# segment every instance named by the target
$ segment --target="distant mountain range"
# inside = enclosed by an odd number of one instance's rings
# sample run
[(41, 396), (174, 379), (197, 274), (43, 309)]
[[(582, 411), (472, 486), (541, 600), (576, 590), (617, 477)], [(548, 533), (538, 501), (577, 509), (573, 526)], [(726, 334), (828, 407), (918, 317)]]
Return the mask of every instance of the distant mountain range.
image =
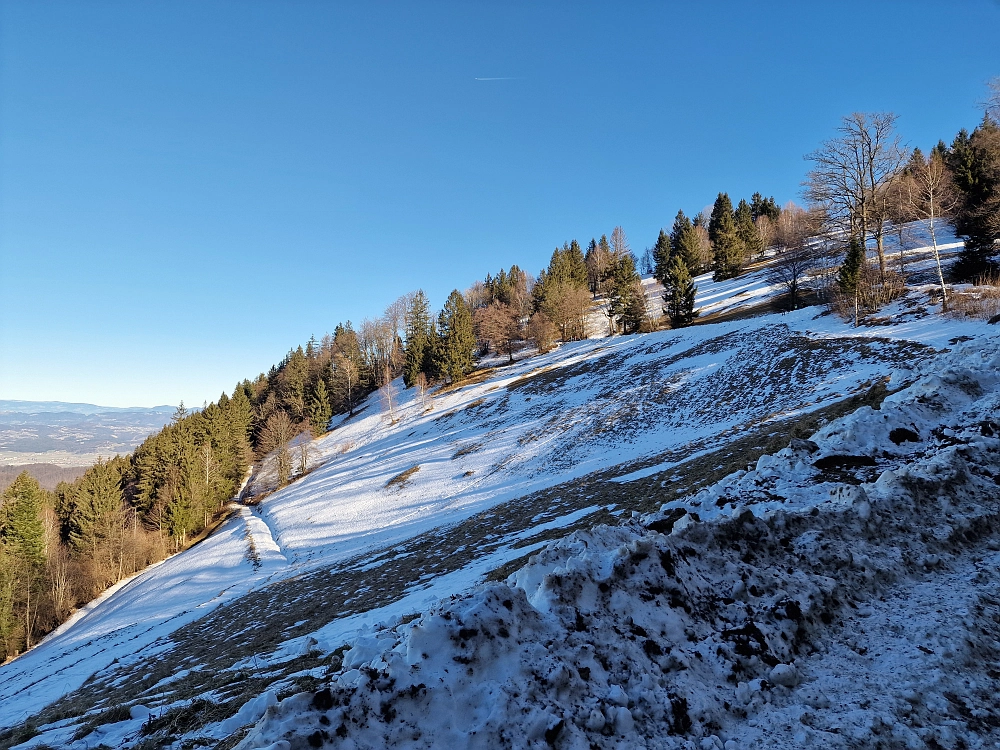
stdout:
[(15, 465), (45, 463), (65, 467), (90, 465), (100, 456), (107, 457), (130, 452), (149, 435), (157, 431), (169, 422), (175, 408), (171, 406), (141, 407), (111, 407), (82, 403), (6, 400), (0, 400), (0, 465)]
[(148, 413), (153, 412), (172, 415), (177, 407), (167, 405), (151, 407), (118, 407), (102, 406), (85, 403), (75, 403), (55, 401), (36, 401), (6, 400), (0, 399), (0, 414), (10, 413), (29, 414), (56, 413), (68, 413), (88, 415), (111, 413), (136, 412)]

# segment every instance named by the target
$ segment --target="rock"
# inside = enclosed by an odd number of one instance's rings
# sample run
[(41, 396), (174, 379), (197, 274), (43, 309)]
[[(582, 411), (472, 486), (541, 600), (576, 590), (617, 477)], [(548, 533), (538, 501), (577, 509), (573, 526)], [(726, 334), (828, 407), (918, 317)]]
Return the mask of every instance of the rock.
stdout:
[(993, 316), (988, 320), (988, 324), (995, 324), (1000, 323), (1000, 314), (998, 314)]
[(774, 684), (790, 688), (796, 687), (800, 680), (800, 676), (797, 669), (793, 665), (787, 664), (777, 664), (771, 671), (769, 677), (770, 682)]

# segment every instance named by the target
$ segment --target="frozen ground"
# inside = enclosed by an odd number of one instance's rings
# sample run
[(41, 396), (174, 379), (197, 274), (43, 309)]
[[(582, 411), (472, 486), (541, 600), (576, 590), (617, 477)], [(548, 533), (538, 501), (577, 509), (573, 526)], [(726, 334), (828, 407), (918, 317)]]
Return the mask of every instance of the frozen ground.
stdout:
[[(928, 290), (918, 289), (869, 326), (854, 330), (817, 308), (654, 334), (587, 341), (481, 374), (473, 384), (425, 399), (399, 391), (392, 422), (374, 399), (309, 448), (310, 473), (271, 495), (267, 467), (252, 482), (260, 504), (241, 508), (213, 537), (123, 585), (26, 655), (0, 669), (0, 725), (15, 730), (0, 738), (0, 748), (20, 741), (57, 747), (156, 746), (162, 742), (232, 746), (272, 703), (307, 689), (311, 694), (343, 669), (344, 644), (358, 639), (386, 638), (403, 636), (372, 628), (426, 611), (444, 597), (521, 568), (530, 554), (573, 531), (651, 511), (681, 496), (687, 519), (729, 518), (735, 510), (696, 493), (726, 476), (863, 403), (877, 404), (886, 393), (926, 373), (935, 352), (969, 339), (987, 342), (995, 326), (940, 318), (928, 304)], [(704, 294), (738, 310), (775, 294), (753, 273), (738, 282), (763, 292), (742, 296), (734, 285), (724, 293), (703, 278)], [(757, 511), (813, 503), (809, 482), (793, 499), (783, 486), (755, 501)], [(741, 473), (705, 493), (751, 481)], [(523, 609), (525, 628), (534, 627), (530, 609)], [(593, 533), (613, 540), (621, 529)], [(875, 602), (866, 623), (879, 622)], [(766, 703), (780, 717), (780, 700)]]

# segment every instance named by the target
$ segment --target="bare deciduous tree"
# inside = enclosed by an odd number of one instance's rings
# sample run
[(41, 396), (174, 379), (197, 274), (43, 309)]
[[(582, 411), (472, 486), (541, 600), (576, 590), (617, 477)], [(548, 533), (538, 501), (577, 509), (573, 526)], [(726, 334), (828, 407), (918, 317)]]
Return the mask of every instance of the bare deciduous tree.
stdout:
[(611, 252), (615, 262), (623, 258), (631, 252), (624, 230), (621, 226), (616, 226), (613, 231), (610, 240)]
[(592, 302), (590, 295), (587, 290), (566, 282), (559, 282), (552, 285), (541, 305), (540, 309), (557, 328), (563, 341), (585, 338), (586, 334), (586, 315), (591, 306)]
[(982, 103), (986, 115), (991, 118), (994, 122), (1000, 124), (1000, 75), (991, 79), (987, 83), (987, 95), (985, 99)]
[(263, 449), (268, 453), (275, 452), (278, 486), (287, 484), (291, 471), (291, 457), (288, 450), (288, 446), (295, 433), (294, 427), (288, 415), (283, 411), (277, 411), (270, 416), (261, 431), (260, 442)]
[(769, 283), (782, 286), (786, 289), (789, 295), (791, 309), (797, 309), (802, 283), (816, 262), (819, 242), (816, 238), (819, 224), (819, 213), (804, 210), (793, 203), (788, 203), (783, 209), (774, 227), (775, 258), (767, 268), (766, 277)]
[(905, 160), (905, 151), (894, 129), (896, 117), (893, 113), (854, 113), (843, 119), (838, 131), (841, 135), (826, 142), (819, 148), (805, 157), (815, 164), (807, 176), (805, 191), (809, 201), (821, 207), (828, 218), (836, 223), (836, 228), (857, 238), (863, 245), (871, 235), (875, 240), (880, 273), (885, 276), (886, 265), (883, 241), (883, 229), (889, 206), (887, 188), (899, 175)]
[(489, 304), (492, 298), (490, 291), (482, 281), (477, 280), (465, 291), (463, 295), (468, 306), (471, 310), (476, 310)]
[(528, 335), (541, 353), (551, 351), (556, 334), (556, 330), (551, 320), (543, 312), (537, 312), (529, 319), (528, 330)]
[(755, 226), (760, 237), (761, 257), (763, 257), (767, 250), (773, 245), (775, 236), (775, 224), (768, 215), (760, 215), (754, 221)]
[(902, 217), (927, 221), (932, 241), (932, 245), (942, 292), (942, 312), (947, 311), (948, 299), (937, 240), (937, 226), (943, 218), (952, 214), (959, 204), (959, 195), (953, 184), (951, 175), (941, 155), (936, 150), (926, 158), (920, 155), (910, 161), (907, 172), (901, 181), (900, 188), (895, 194), (902, 200)]
[(380, 402), (384, 416), (386, 416), (390, 425), (395, 424), (397, 420), (395, 416), (395, 395), (393, 385), (391, 380), (386, 380), (379, 389), (379, 394)]
[(477, 338), (488, 345), (497, 353), (504, 352), (508, 354), (509, 362), (513, 362), (513, 354), (515, 343), (521, 339), (521, 321), (520, 310), (515, 305), (494, 302), (475, 311), (474, 322)]
[(707, 224), (702, 225), (693, 226), (693, 232), (697, 240), (696, 255), (697, 268), (691, 270), (694, 275), (712, 267), (713, 255), (711, 242), (707, 228)]

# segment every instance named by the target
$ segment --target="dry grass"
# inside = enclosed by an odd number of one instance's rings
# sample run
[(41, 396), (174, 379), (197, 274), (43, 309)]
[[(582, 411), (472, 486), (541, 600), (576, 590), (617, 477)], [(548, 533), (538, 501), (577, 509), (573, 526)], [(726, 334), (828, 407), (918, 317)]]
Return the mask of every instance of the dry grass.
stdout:
[(419, 470), (419, 465), (414, 465), (390, 479), (385, 486), (387, 488), (395, 486), (402, 487), (408, 482), (409, 478)]
[(1000, 314), (1000, 276), (978, 278), (975, 285), (967, 289), (953, 292), (949, 300), (949, 313), (955, 317), (965, 317), (984, 320), (988, 320)]
[(495, 367), (485, 367), (474, 371), (462, 379), (441, 385), (438, 389), (436, 395), (440, 395), (446, 393), (471, 385), (475, 385), (483, 382), (494, 374)]
[(480, 442), (476, 443), (470, 443), (460, 448), (452, 455), (451, 460), (455, 460), (478, 451), (479, 449), (483, 447), (483, 443)]

